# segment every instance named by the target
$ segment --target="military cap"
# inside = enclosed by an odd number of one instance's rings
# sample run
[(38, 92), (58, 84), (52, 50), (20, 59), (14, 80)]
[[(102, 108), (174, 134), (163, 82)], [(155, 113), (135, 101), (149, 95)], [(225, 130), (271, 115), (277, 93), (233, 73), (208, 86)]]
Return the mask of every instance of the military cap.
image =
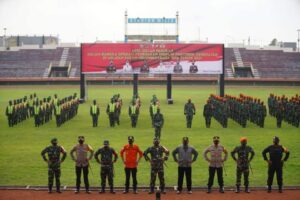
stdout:
[(275, 141), (279, 141), (280, 140), (278, 136), (274, 136), (273, 140)]
[(109, 141), (108, 140), (104, 140), (103, 145), (109, 145)]
[(57, 138), (53, 138), (52, 140), (51, 138), (51, 143), (54, 143), (58, 141)]
[(128, 140), (134, 140), (134, 137), (132, 136), (128, 136)]

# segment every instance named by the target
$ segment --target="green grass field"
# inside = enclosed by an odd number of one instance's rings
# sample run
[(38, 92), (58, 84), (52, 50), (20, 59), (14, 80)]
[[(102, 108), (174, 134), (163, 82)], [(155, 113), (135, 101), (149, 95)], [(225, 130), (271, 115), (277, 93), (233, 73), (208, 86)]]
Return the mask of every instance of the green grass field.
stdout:
[[(95, 150), (101, 146), (104, 139), (110, 140), (111, 146), (118, 151), (127, 143), (127, 135), (135, 136), (136, 143), (144, 150), (151, 145), (154, 134), (154, 130), (151, 126), (148, 109), (152, 94), (156, 94), (161, 102), (161, 110), (165, 118), (165, 125), (162, 131), (161, 144), (165, 146), (171, 151), (179, 145), (183, 136), (188, 136), (191, 144), (200, 152), (198, 160), (193, 166), (193, 185), (206, 186), (208, 175), (208, 165), (202, 156), (202, 152), (212, 141), (213, 135), (220, 135), (221, 143), (230, 151), (238, 144), (240, 136), (248, 136), (249, 144), (254, 148), (256, 155), (252, 163), (253, 173), (250, 178), (251, 186), (266, 186), (267, 170), (267, 165), (262, 158), (261, 153), (264, 148), (272, 143), (272, 138), (275, 134), (281, 138), (281, 143), (289, 149), (291, 153), (290, 158), (284, 168), (284, 185), (300, 185), (300, 130), (285, 123), (281, 129), (276, 128), (276, 120), (268, 116), (263, 129), (249, 123), (245, 129), (229, 119), (228, 129), (224, 129), (213, 119), (211, 129), (205, 128), (203, 115), (203, 106), (210, 93), (216, 93), (216, 87), (210, 86), (173, 86), (173, 94), (174, 104), (169, 106), (166, 102), (166, 86), (140, 86), (139, 91), (142, 101), (141, 112), (136, 130), (130, 127), (130, 120), (127, 112), (129, 102), (132, 96), (132, 86), (89, 86), (88, 91), (89, 102), (80, 105), (79, 114), (72, 120), (66, 123), (60, 128), (56, 128), (55, 120), (39, 128), (35, 128), (33, 119), (27, 120), (12, 128), (8, 127), (6, 118), (4, 113), (8, 100), (21, 97), (36, 92), (39, 97), (45, 97), (57, 93), (61, 98), (75, 92), (79, 93), (79, 86), (23, 86), (7, 87), (1, 86), (0, 91), (0, 106), (1, 110), (0, 119), (0, 185), (47, 185), (47, 167), (40, 155), (41, 150), (50, 144), (50, 138), (57, 137), (68, 152), (67, 160), (62, 164), (62, 175), (61, 179), (62, 185), (75, 185), (75, 175), (74, 164), (69, 155), (70, 150), (77, 142), (77, 135), (85, 135), (86, 143), (90, 144)], [(241, 93), (261, 98), (266, 102), (269, 92), (290, 96), (299, 92), (300, 87), (248, 87), (242, 86), (226, 88), (226, 93), (234, 95)], [(120, 93), (124, 103), (121, 118), (121, 125), (110, 129), (108, 119), (104, 111), (111, 96), (116, 93)], [(192, 129), (185, 129), (185, 118), (183, 114), (183, 107), (188, 98), (192, 98), (197, 110)], [(177, 166), (171, 156), (165, 169), (166, 185), (172, 186), (177, 184)], [(100, 106), (101, 112), (98, 128), (93, 128), (89, 111), (89, 107), (92, 99), (96, 99)], [(138, 170), (138, 179), (139, 185), (149, 185), (150, 165), (143, 160), (140, 164)], [(226, 164), (227, 176), (224, 176), (225, 186), (235, 186), (235, 164), (230, 156)], [(125, 178), (122, 161), (118, 160), (115, 166), (115, 185), (123, 187)], [(93, 159), (91, 163), (93, 171), (90, 175), (90, 186), (100, 186), (99, 166)]]

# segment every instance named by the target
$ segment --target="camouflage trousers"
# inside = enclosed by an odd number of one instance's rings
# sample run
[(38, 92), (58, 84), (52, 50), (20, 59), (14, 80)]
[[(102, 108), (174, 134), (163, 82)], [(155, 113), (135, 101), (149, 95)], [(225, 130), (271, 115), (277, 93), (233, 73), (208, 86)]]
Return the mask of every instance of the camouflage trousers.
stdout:
[(191, 128), (192, 125), (193, 115), (191, 115), (187, 114), (186, 117), (186, 122), (187, 128)]
[(160, 190), (163, 191), (164, 191), (165, 185), (164, 173), (164, 169), (162, 168), (151, 168), (151, 173), (150, 188), (151, 191), (155, 191), (154, 190), (156, 179), (157, 174), (160, 182)]
[(60, 180), (61, 172), (60, 168), (50, 168), (49, 166), (48, 171), (48, 184), (49, 190), (53, 190), (52, 189), (54, 178), (55, 176), (56, 186), (57, 190), (59, 190), (60, 186)]
[(155, 136), (156, 138), (160, 138), (161, 136), (161, 127), (159, 126), (155, 126)]
[(107, 176), (109, 187), (110, 185), (110, 189), (113, 189), (113, 181), (114, 173), (113, 166), (102, 166), (101, 169), (100, 173), (101, 181), (101, 186), (102, 190), (104, 190), (106, 185), (106, 178)]
[(249, 184), (249, 168), (246, 168), (242, 169), (237, 167), (236, 172), (236, 185), (239, 186), (241, 185), (241, 178), (243, 174), (244, 177), (244, 186), (246, 186), (246, 188)]

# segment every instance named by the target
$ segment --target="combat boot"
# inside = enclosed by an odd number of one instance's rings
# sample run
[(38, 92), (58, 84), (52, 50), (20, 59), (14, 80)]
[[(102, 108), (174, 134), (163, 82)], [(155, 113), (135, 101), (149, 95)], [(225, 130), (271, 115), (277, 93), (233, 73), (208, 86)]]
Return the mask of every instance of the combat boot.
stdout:
[(224, 187), (223, 186), (219, 188), (219, 192), (222, 193), (224, 193)]
[(246, 193), (250, 193), (250, 191), (248, 187), (249, 186), (245, 186), (245, 191)]
[(208, 187), (207, 192), (207, 193), (211, 193), (211, 187)]
[(240, 193), (240, 186), (238, 185), (236, 185), (236, 188), (235, 193)]
[(269, 193), (271, 193), (272, 189), (271, 185), (270, 187), (269, 185), (267, 191)]

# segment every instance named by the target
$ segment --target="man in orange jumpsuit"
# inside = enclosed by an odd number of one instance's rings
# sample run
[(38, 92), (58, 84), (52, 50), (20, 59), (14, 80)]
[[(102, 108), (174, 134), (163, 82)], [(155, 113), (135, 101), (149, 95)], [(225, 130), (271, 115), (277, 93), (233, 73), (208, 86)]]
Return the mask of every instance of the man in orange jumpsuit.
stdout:
[[(136, 177), (137, 169), (138, 164), (143, 155), (143, 153), (140, 149), (135, 143), (134, 145), (134, 138), (133, 136), (129, 136), (128, 139), (128, 144), (125, 145), (121, 151), (121, 157), (125, 166), (125, 170), (126, 178), (124, 194), (128, 193), (129, 189), (130, 179), (130, 175), (132, 175), (133, 183), (133, 193), (135, 194), (139, 193), (137, 191), (137, 181)], [(125, 153), (125, 158), (124, 156)]]

